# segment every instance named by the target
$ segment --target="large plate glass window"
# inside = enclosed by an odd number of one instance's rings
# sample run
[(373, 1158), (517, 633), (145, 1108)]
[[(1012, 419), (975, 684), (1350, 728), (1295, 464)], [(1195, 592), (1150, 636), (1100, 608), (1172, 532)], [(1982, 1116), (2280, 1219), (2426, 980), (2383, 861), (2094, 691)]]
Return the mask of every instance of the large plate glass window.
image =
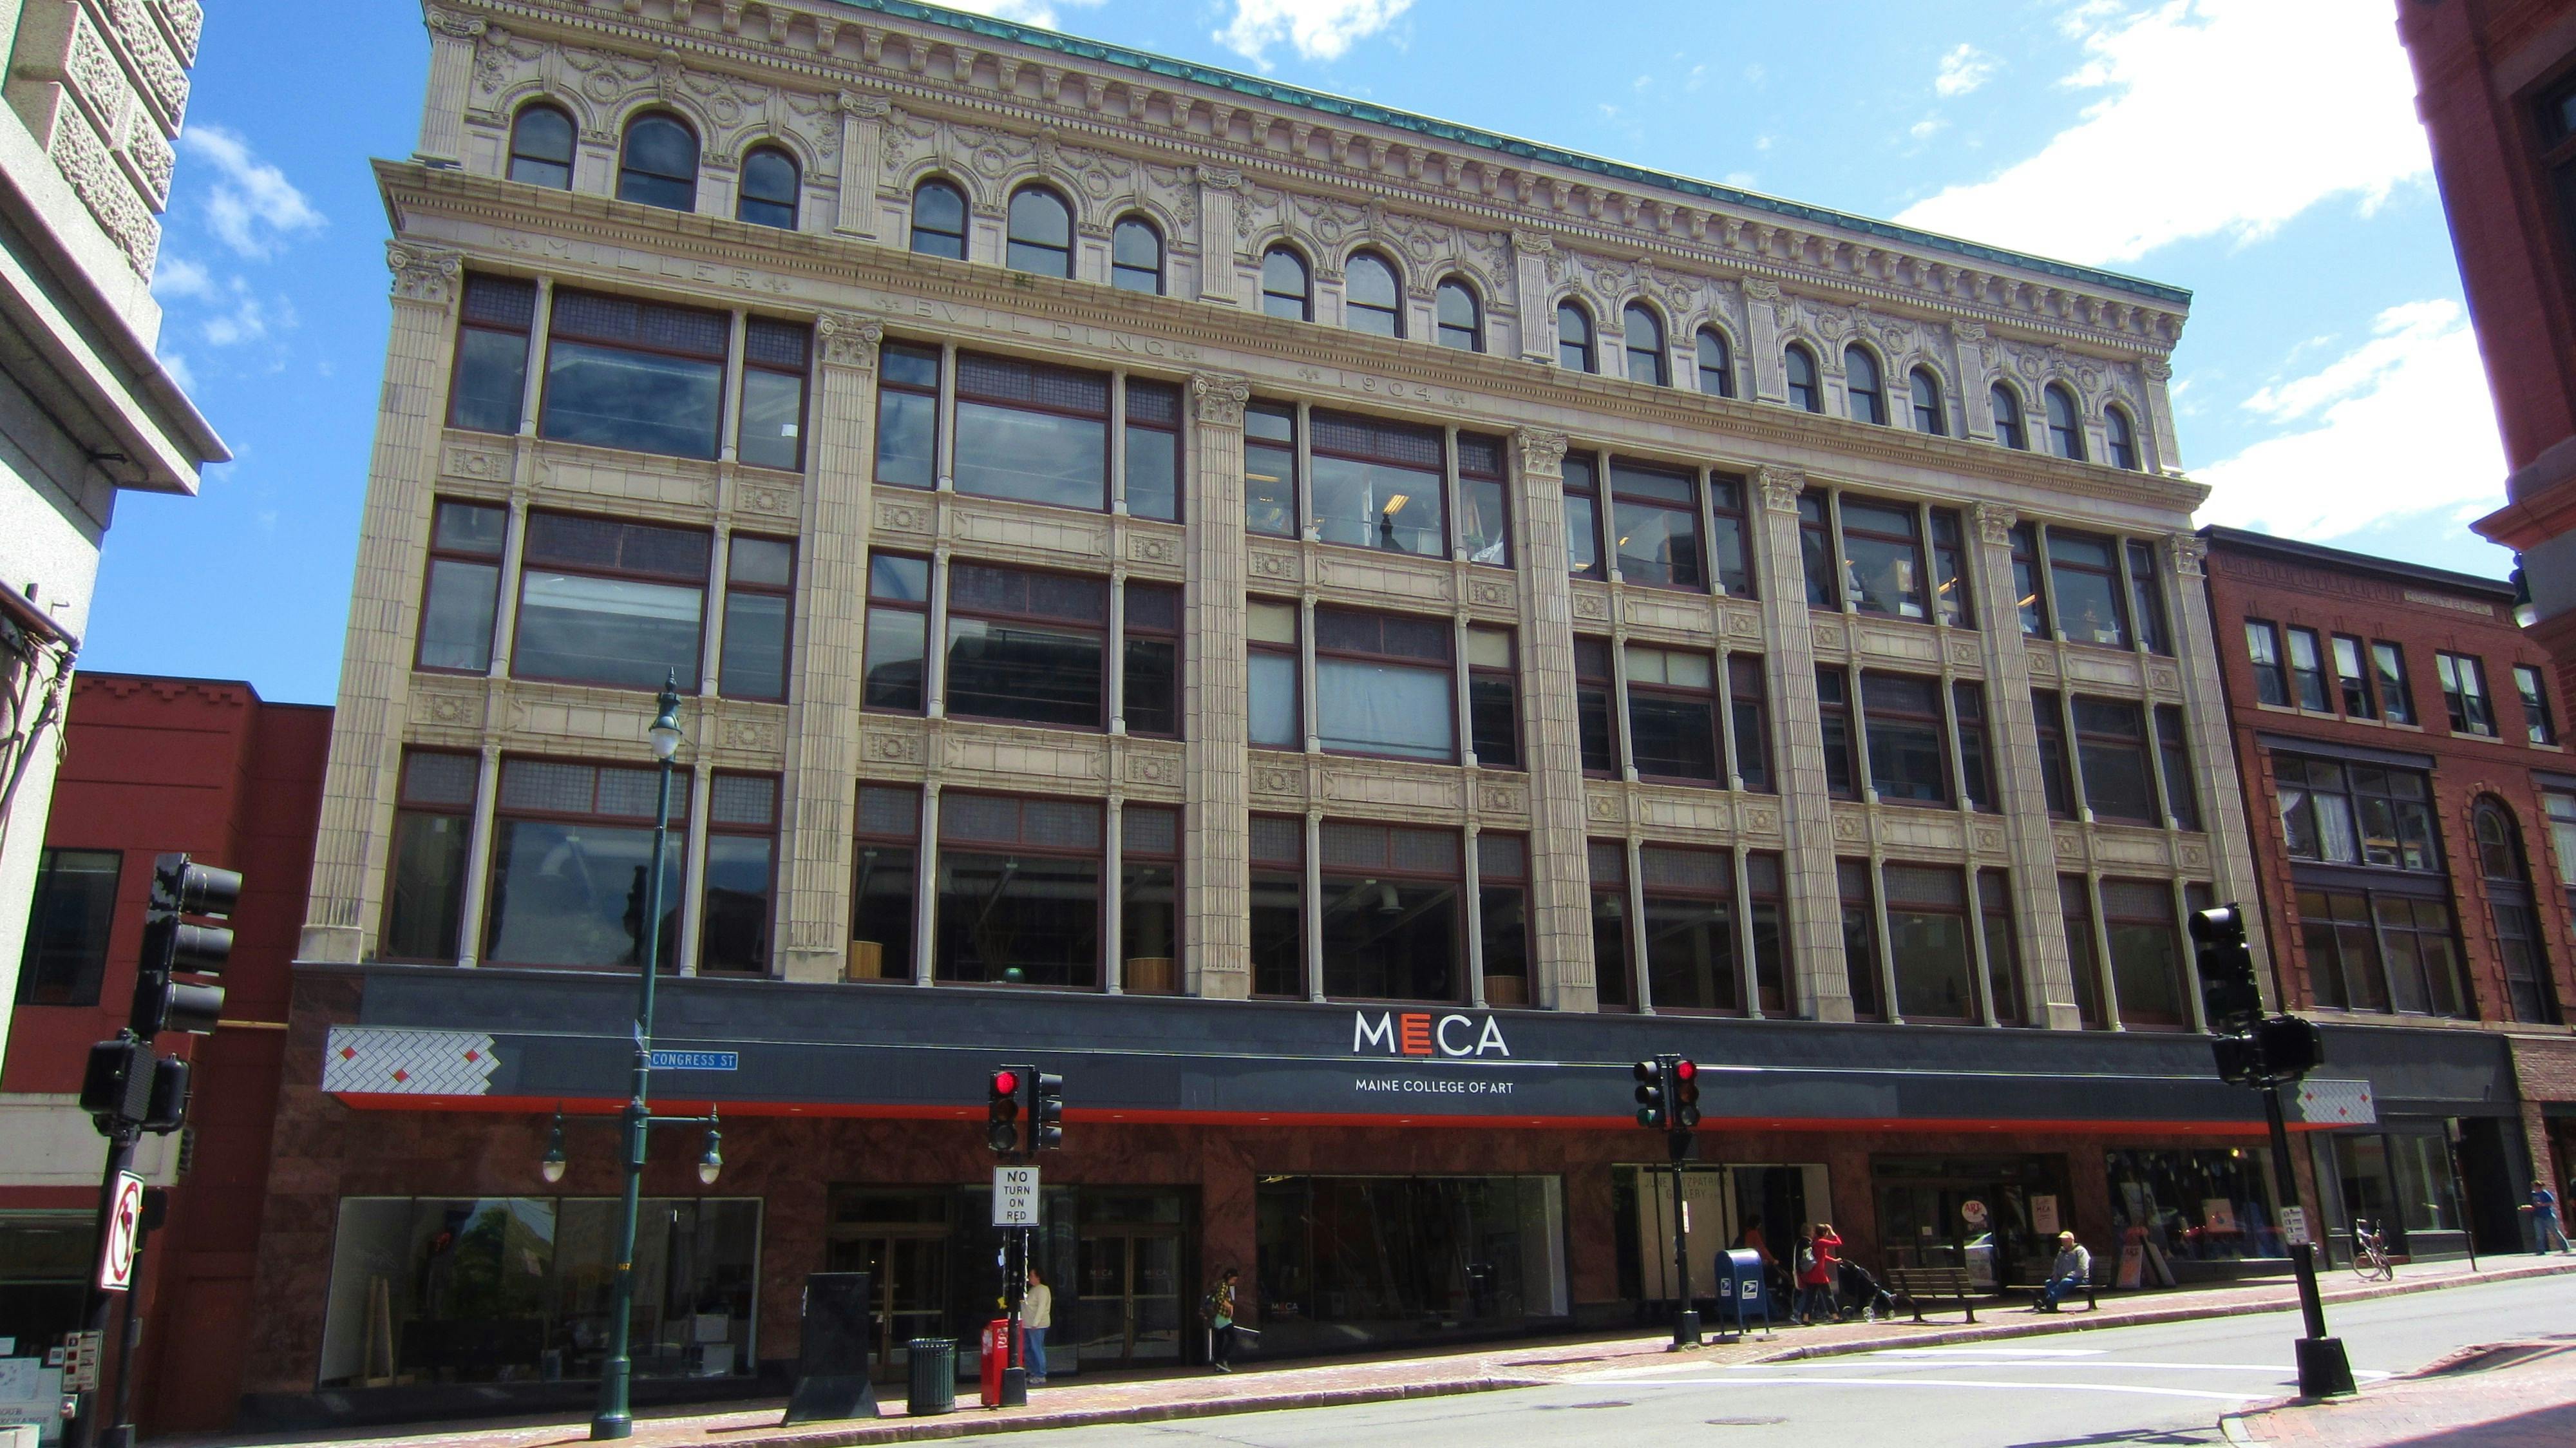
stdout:
[(957, 363), (954, 477), (959, 493), (1096, 511), (1107, 508), (1109, 378), (1104, 374), (962, 352)]
[(1296, 750), (1305, 748), (1299, 679), (1299, 607), (1292, 603), (1256, 599), (1248, 601), (1246, 615), (1249, 743), (1257, 747)]
[(1450, 624), (1446, 620), (1318, 607), (1313, 614), (1317, 729), (1324, 749), (1450, 763), (1457, 755)]
[(1442, 439), (1438, 430), (1316, 410), (1311, 415), (1312, 518), (1323, 542), (1443, 559), (1449, 556), (1444, 507)]
[[(641, 893), (652, 855), (659, 770), (551, 759), (508, 758), (501, 765), (483, 955), (493, 965), (568, 968), (635, 967), (643, 957)], [(671, 780), (671, 830), (663, 851), (657, 960), (664, 973), (678, 970), (683, 867), (687, 855), (689, 783), (684, 774)]]
[(1465, 948), (1460, 907), (1464, 879), (1460, 835), (1450, 830), (1326, 821), (1321, 825), (1322, 935), (1326, 995), (1334, 997), (1452, 1002), (1466, 999), (1463, 988)]
[(2126, 1028), (2182, 1029), (2190, 1023), (2183, 991), (2184, 971), (2182, 947), (2171, 887), (2162, 881), (2104, 879), (2101, 886), (2101, 900), (2120, 1022)]
[(1649, 996), (1654, 1008), (1740, 1014), (1743, 1008), (1732, 857), (1722, 851), (1649, 845), (1639, 850), (1644, 900)]
[(536, 512), (527, 523), (512, 672), (519, 677), (647, 690), (657, 689), (674, 674), (683, 693), (697, 689), (706, 586), (712, 539), (706, 532), (580, 516)]
[(2050, 528), (2047, 533), (2050, 576), (2060, 630), (2069, 642), (2129, 648), (2127, 611), (2120, 591), (2117, 562), (2111, 539)]
[(949, 565), (945, 697), (949, 715), (1098, 730), (1105, 727), (1104, 671), (1108, 613), (1107, 583), (1098, 578), (957, 562)]
[(532, 281), (469, 274), (464, 282), (447, 424), (459, 429), (501, 434), (516, 434), (522, 421), (531, 333), (537, 289)]
[(500, 505), (441, 500), (435, 506), (415, 666), (424, 670), (483, 674), (490, 666), (502, 555), (507, 528), (508, 510)]
[(730, 319), (723, 313), (558, 288), (553, 305), (540, 433), (551, 440), (709, 460), (716, 458)]
[(728, 697), (784, 702), (788, 695), (787, 667), (794, 586), (794, 544), (786, 540), (737, 535), (730, 540), (719, 690)]
[(1647, 648), (1631, 642), (1625, 651), (1631, 755), (1640, 776), (1708, 783), (1722, 782), (1726, 776), (1721, 765), (1717, 678), (1712, 657), (1704, 651)]
[(1909, 1021), (1972, 1021), (1979, 1015), (1974, 989), (1974, 956), (1965, 887), (1957, 869), (1888, 863), (1883, 870), (1890, 951), (1895, 974), (1897, 1015)]
[(1096, 801), (987, 795), (951, 791), (940, 796), (936, 976), (943, 981), (1096, 988), (1099, 982), (1104, 854), (1103, 809)]
[(1615, 565), (1626, 582), (1704, 592), (1707, 586), (1700, 536), (1701, 513), (1696, 474), (1613, 460), (1610, 469), (1613, 533), (1616, 539)]

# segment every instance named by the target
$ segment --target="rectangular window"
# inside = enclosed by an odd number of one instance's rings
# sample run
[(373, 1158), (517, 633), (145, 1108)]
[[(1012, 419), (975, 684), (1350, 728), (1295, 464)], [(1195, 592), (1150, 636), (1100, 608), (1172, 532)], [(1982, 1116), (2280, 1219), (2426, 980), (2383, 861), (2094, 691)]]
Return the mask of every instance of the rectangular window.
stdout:
[(952, 561), (948, 569), (948, 602), (944, 695), (949, 715), (1072, 728), (1105, 729), (1105, 667), (1109, 592), (1103, 579)]
[(501, 767), (483, 957), (493, 965), (578, 968), (635, 967), (644, 955), (643, 921), (655, 918), (660, 970), (677, 969), (683, 869), (687, 849), (688, 779), (675, 770), (670, 792), (671, 828), (663, 851), (659, 917), (648, 916), (639, 897), (651, 861), (659, 780), (657, 769), (595, 765), (554, 759), (510, 758)]
[(1934, 573), (1934, 606), (1939, 621), (1955, 627), (1974, 628), (1976, 624), (1970, 589), (1962, 523), (1958, 511), (1938, 508), (1930, 510)]
[(1321, 825), (1322, 941), (1325, 993), (1332, 997), (1450, 1002), (1463, 1001), (1465, 953), (1461, 904), (1464, 876), (1460, 834), (1450, 830), (1327, 821)]
[(1749, 560), (1746, 503), (1747, 488), (1744, 479), (1722, 474), (1710, 474), (1708, 484), (1712, 526), (1710, 544), (1717, 583), (1726, 594), (1737, 597), (1752, 597), (1755, 593)]
[(1124, 382), (1124, 444), (1123, 489), (1128, 512), (1133, 516), (1179, 522), (1183, 469), (1181, 389), (1177, 385), (1131, 378)]
[(2426, 776), (2418, 772), (2275, 752), (2272, 756), (2282, 826), (2289, 854), (2294, 860), (2418, 871), (2440, 869)]
[(2080, 1021), (2087, 1028), (2106, 1028), (2100, 991), (2100, 961), (2098, 939), (2091, 913), (2090, 891), (2083, 875), (2060, 875), (2059, 880), (2061, 907), (2070, 960), (2073, 988)]
[(1630, 756), (1643, 777), (1710, 783), (1722, 781), (1716, 673), (1711, 657), (1703, 652), (1646, 648), (1631, 642), (1625, 650)]
[(863, 707), (918, 714), (925, 706), (926, 643), (932, 567), (927, 559), (878, 553), (870, 555), (868, 609), (863, 662)]
[(2162, 825), (2148, 753), (2143, 712), (2138, 702), (2077, 696), (2071, 700), (2078, 757), (2087, 807), (2096, 818), (2119, 822)]
[(17, 1005), (84, 1006), (98, 1005), (115, 916), (121, 867), (121, 852), (47, 847), (40, 852), (16, 994)]
[(1993, 813), (2000, 809), (1990, 737), (1985, 723), (1983, 685), (1959, 680), (1952, 685), (1952, 709), (1962, 772), (1960, 788), (1963, 803), (1973, 810)]
[(2247, 653), (2259, 703), (2279, 707), (2289, 707), (2290, 689), (2277, 625), (2266, 621), (2248, 619), (2245, 624)]
[(2032, 699), (2045, 802), (2049, 815), (2059, 818), (2072, 818), (2074, 814), (2070, 759), (2068, 753), (2061, 694), (2052, 690), (2034, 690)]
[(507, 508), (496, 505), (440, 500), (435, 504), (415, 666), (424, 670), (484, 674), (490, 667), (503, 550), (508, 520)]
[(1882, 801), (1947, 805), (1951, 797), (1940, 683), (1938, 679), (1865, 670), (1861, 676), (1861, 696), (1866, 725), (1870, 785)]
[(800, 472), (804, 466), (803, 430), (812, 335), (807, 326), (760, 317), (747, 318), (736, 456), (745, 465)]
[(1610, 468), (1613, 533), (1616, 539), (1615, 564), (1625, 582), (1705, 592), (1707, 585), (1701, 548), (1699, 491), (1694, 473), (1655, 468), (1613, 459)]
[(2128, 614), (2120, 592), (2113, 540), (2051, 528), (2047, 534), (2049, 573), (2061, 631), (2069, 642), (2120, 648), (2129, 648)]
[(1856, 1020), (1885, 1019), (1881, 1003), (1881, 969), (1878, 926), (1870, 865), (1866, 860), (1838, 859), (1836, 867), (1847, 984)]
[(1838, 798), (1857, 798), (1860, 772), (1856, 765), (1856, 736), (1851, 715), (1848, 676), (1837, 666), (1819, 666), (1816, 675), (1824, 765), (1829, 794)]
[(2515, 665), (2513, 672), (2525, 719), (2528, 741), (2535, 745), (2555, 745), (2557, 741), (2553, 713), (2550, 706), (2541, 669), (2531, 665)]
[(522, 421), (530, 342), (537, 288), (533, 281), (470, 275), (465, 280), (447, 422), (454, 428), (500, 434), (516, 434)]
[(1732, 654), (1727, 656), (1726, 678), (1736, 776), (1745, 790), (1770, 793), (1773, 789), (1767, 707), (1767, 688), (1764, 659), (1758, 655)]
[(1628, 921), (1629, 910), (1625, 846), (1616, 841), (1593, 840), (1586, 846), (1597, 1000), (1602, 1007), (1625, 1008), (1633, 1006), (1635, 998), (1631, 988), (1631, 948)]
[(938, 900), (935, 976), (941, 981), (1032, 985), (1092, 989), (1099, 984), (1104, 853), (1103, 807), (1092, 800), (998, 796), (949, 791), (939, 798)]
[(2378, 713), (2371, 686), (2371, 677), (2364, 664), (2362, 639), (2347, 635), (2335, 635), (2332, 641), (2333, 658), (2343, 712), (2347, 717), (2366, 720), (2377, 719)]
[(2328, 1008), (2383, 1012), (2389, 1008), (2383, 968), (2369, 897), (2357, 892), (2300, 890), (2295, 898), (2310, 987), (2317, 1004)]
[(1290, 539), (1299, 536), (1298, 524), (1295, 411), (1287, 405), (1255, 403), (1245, 409), (1245, 496), (1247, 532)]
[(1612, 646), (1607, 640), (1579, 637), (1574, 640), (1574, 669), (1577, 685), (1578, 735), (1583, 771), (1592, 776), (1612, 776), (1619, 773), (1618, 734), (1612, 694), (1614, 675), (1611, 659)]
[(1292, 817), (1254, 815), (1249, 822), (1249, 929), (1253, 995), (1283, 998), (1306, 997), (1305, 908), (1305, 829), (1302, 821)]
[(2025, 1022), (2022, 1010), (2016, 920), (2007, 872), (1990, 868), (1979, 873), (1978, 887), (1986, 956), (1988, 988), (1996, 1021), (2007, 1026)]
[(1785, 919), (1785, 889), (1780, 856), (1756, 853), (1745, 856), (1745, 866), (1752, 931), (1755, 985), (1760, 1009), (1767, 1017), (1784, 1017), (1792, 1014), (1793, 1004), (1789, 983), (1789, 950)]
[(1121, 714), (1129, 734), (1175, 737), (1179, 734), (1181, 593), (1177, 587), (1131, 582), (1125, 585)]
[(2402, 649), (2399, 645), (2385, 641), (2373, 641), (2372, 648), (2375, 673), (2378, 681), (2380, 700), (2389, 723), (2411, 725), (2419, 723)]
[(2141, 642), (2149, 652), (2167, 656), (2172, 652), (2169, 637), (2155, 549), (2145, 541), (2131, 541), (2125, 545), (2133, 609)]
[(553, 305), (540, 433), (551, 440), (709, 460), (716, 458), (731, 318), (721, 312), (559, 289)]
[(2182, 943), (2170, 887), (2165, 882), (2106, 879), (2101, 884), (2102, 906), (2120, 1021), (2125, 1028), (2184, 1028), (2190, 1023), (2183, 991), (2184, 971)]
[(1313, 614), (1318, 733), (1324, 749), (1450, 763), (1457, 759), (1451, 625), (1446, 620), (1318, 607)]
[(2314, 629), (2292, 626), (2287, 630), (2288, 660), (2295, 700), (2300, 709), (2323, 712), (2331, 709), (2319, 636)]
[(2572, 890), (2576, 890), (2576, 795), (2550, 791), (2543, 794), (2557, 865), (2557, 872), (2562, 884)]
[(2022, 632), (2027, 636), (2044, 638), (2050, 635), (2050, 617), (2038, 560), (2035, 524), (2022, 521), (2010, 530), (2012, 561), (2018, 613)]
[(2437, 670), (2453, 733), (2494, 737), (2496, 729), (2483, 675), (2482, 661), (2472, 656), (2436, 651)]
[(853, 981), (880, 980), (911, 981), (913, 970), (919, 860), (920, 793), (912, 788), (861, 783), (857, 796), (852, 893), (852, 922), (846, 974)]
[(1809, 606), (1839, 611), (1844, 604), (1843, 570), (1837, 566), (1830, 524), (1830, 501), (1822, 490), (1809, 488), (1799, 498), (1802, 567)]
[(380, 955), (389, 960), (453, 963), (460, 953), (462, 910), (469, 859), (471, 820), (480, 762), (471, 754), (407, 750), (403, 757), (394, 827), (389, 849), (389, 874)]
[(1845, 494), (1836, 499), (1842, 543), (1841, 559), (1845, 597), (1851, 607), (1860, 612), (1913, 620), (1928, 620), (1924, 558), (1916, 507), (1866, 500)]
[(720, 672), (720, 692), (728, 697), (784, 702), (787, 697), (787, 673), (794, 579), (794, 543), (784, 540), (735, 534), (730, 540)]
[(706, 587), (712, 540), (707, 532), (582, 516), (536, 513), (527, 522), (512, 673), (518, 677), (646, 690), (658, 689), (674, 673), (684, 694), (698, 688)]
[(1107, 508), (1109, 380), (1106, 374), (962, 352), (957, 357), (954, 480), (960, 494), (1030, 502), (1097, 512)]
[(1121, 890), (1120, 945), (1123, 989), (1131, 993), (1177, 994), (1181, 991), (1179, 921), (1180, 814), (1176, 809), (1130, 803), (1121, 812)]
[(1723, 851), (1648, 845), (1640, 850), (1650, 998), (1656, 1010), (1743, 1013), (1732, 857)]
[(926, 489), (934, 487), (937, 477), (938, 418), (941, 354), (936, 348), (888, 342), (880, 348), (878, 413), (874, 480), (879, 484)]
[(1891, 864), (1883, 866), (1890, 950), (1896, 978), (1897, 1014), (1907, 1020), (1966, 1022), (1980, 1017), (1974, 990), (1974, 959), (1965, 886), (1957, 869)]
[(1599, 580), (1607, 576), (1602, 562), (1598, 474), (1595, 460), (1591, 455), (1568, 453), (1562, 461), (1566, 545), (1571, 576)]
[(1456, 438), (1457, 469), (1459, 477), (1460, 544), (1471, 562), (1504, 567), (1511, 566), (1507, 477), (1503, 440), (1493, 437), (1461, 433)]
[(771, 958), (771, 931), (777, 863), (778, 781), (776, 776), (720, 773), (711, 778), (699, 965), (702, 974), (767, 974)]
[(2449, 1017), (2462, 1015), (2458, 951), (2450, 906), (2447, 901), (2403, 898), (2382, 894), (2374, 896), (2374, 913), (2384, 947), (2396, 1009)]
[(1314, 411), (1309, 414), (1312, 511), (1318, 538), (1323, 542), (1440, 559), (1449, 558), (1444, 501), (1442, 435), (1438, 430), (1331, 412)]
[(1487, 831), (1477, 836), (1480, 947), (1487, 1003), (1498, 1006), (1529, 1005), (1528, 979), (1530, 965), (1528, 848), (1525, 836)]
[(1253, 599), (1247, 602), (1248, 722), (1251, 745), (1301, 751), (1305, 746), (1299, 683), (1299, 609), (1296, 604)]
[(2197, 780), (2192, 770), (2183, 714), (2181, 706), (2160, 704), (2155, 707), (2155, 726), (2167, 817), (2179, 828), (2196, 831), (2202, 828), (2198, 807)]
[(1517, 741), (1520, 731), (1514, 632), (1508, 629), (1479, 626), (1467, 630), (1467, 653), (1471, 746), (1481, 767), (1516, 769), (1524, 767)]

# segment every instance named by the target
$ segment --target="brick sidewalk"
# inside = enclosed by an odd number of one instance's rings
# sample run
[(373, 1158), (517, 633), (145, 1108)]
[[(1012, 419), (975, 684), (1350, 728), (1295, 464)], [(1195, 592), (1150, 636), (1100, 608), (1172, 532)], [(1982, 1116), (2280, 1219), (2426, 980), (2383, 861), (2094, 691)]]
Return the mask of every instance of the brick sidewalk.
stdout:
[[(682, 1409), (638, 1415), (632, 1442), (642, 1448), (818, 1448), (931, 1440), (980, 1434), (1383, 1401), (1543, 1385), (1610, 1368), (1651, 1365), (1668, 1359), (1669, 1335), (1625, 1334), (1574, 1339), (1523, 1340), (1418, 1355), (1244, 1365), (1230, 1376), (1204, 1371), (1069, 1379), (1036, 1391), (1027, 1408), (991, 1411), (975, 1406), (970, 1384), (957, 1413), (911, 1420), (903, 1412), (901, 1384), (887, 1385), (883, 1419), (780, 1428), (778, 1399), (714, 1412)], [(1708, 1346), (1689, 1360), (1714, 1365), (1772, 1362), (1893, 1347), (1941, 1345), (2202, 1318), (2291, 1306), (2296, 1293), (2287, 1278), (2204, 1289), (2106, 1295), (2099, 1311), (2040, 1315), (2016, 1307), (1981, 1308), (1979, 1323), (1967, 1326), (1955, 1310), (1887, 1321), (1779, 1331)], [(587, 1415), (299, 1434), (159, 1439), (211, 1448), (315, 1442), (364, 1443), (373, 1448), (547, 1448), (587, 1440)], [(2397, 1282), (2366, 1287), (2326, 1278), (2328, 1303), (2425, 1291), (2470, 1283), (2576, 1271), (2576, 1261), (2505, 1256), (2478, 1273), (2451, 1263), (2408, 1265)]]
[(2225, 1417), (2221, 1425), (2230, 1444), (2243, 1448), (2381, 1448), (2438, 1443), (2447, 1448), (2565, 1448), (2576, 1441), (2576, 1334), (2551, 1340), (2490, 1344), (2463, 1351), (2418, 1373), (2377, 1385), (2358, 1397), (2320, 1402), (2289, 1402)]

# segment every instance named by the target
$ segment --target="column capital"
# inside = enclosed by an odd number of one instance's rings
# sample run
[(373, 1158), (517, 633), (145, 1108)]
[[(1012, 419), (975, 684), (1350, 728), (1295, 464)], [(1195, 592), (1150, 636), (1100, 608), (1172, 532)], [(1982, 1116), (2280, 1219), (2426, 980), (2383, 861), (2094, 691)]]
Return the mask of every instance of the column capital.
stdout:
[(385, 259), (392, 276), (392, 295), (398, 300), (406, 300), (443, 308), (457, 299), (464, 260), (461, 253), (394, 240), (386, 244)]
[(2010, 545), (2012, 531), (2019, 522), (2018, 514), (2010, 509), (1987, 503), (1978, 503), (1971, 506), (1971, 514), (1983, 542), (1993, 545)]
[(816, 332), (824, 365), (866, 370), (875, 369), (883, 328), (875, 319), (856, 313), (826, 312), (817, 317)]
[(892, 108), (891, 97), (877, 91), (838, 91), (834, 98), (835, 106), (845, 114), (863, 119), (886, 117)]
[(2168, 360), (2161, 357), (2149, 357), (2140, 363), (2142, 375), (2151, 381), (2162, 382), (2169, 380), (2172, 375), (2172, 368)]
[(425, 21), (429, 29), (436, 34), (463, 39), (473, 39), (483, 36), (487, 30), (487, 22), (483, 17), (467, 15), (442, 8), (432, 7), (426, 11)]
[(1742, 284), (1744, 293), (1749, 299), (1762, 302), (1777, 302), (1782, 295), (1777, 281), (1763, 277), (1747, 277)]
[(1537, 429), (1515, 429), (1514, 438), (1519, 450), (1524, 473), (1552, 477), (1562, 477), (1562, 460), (1569, 446), (1569, 437), (1563, 433)]
[(1243, 424), (1243, 412), (1251, 391), (1248, 379), (1238, 375), (1212, 372), (1193, 373), (1190, 382), (1198, 422), (1205, 424), (1239, 429)]
[(1538, 231), (1526, 229), (1515, 229), (1509, 234), (1515, 254), (1525, 256), (1545, 256), (1556, 251), (1555, 241), (1548, 235)]
[(2187, 532), (2169, 535), (2168, 542), (2172, 569), (2178, 577), (2198, 577), (2204, 573), (2203, 561), (2209, 551), (2207, 542), (2194, 533)]
[(1800, 497), (1807, 487), (1807, 477), (1803, 470), (1781, 466), (1765, 465), (1756, 470), (1765, 508), (1777, 512), (1796, 513)]

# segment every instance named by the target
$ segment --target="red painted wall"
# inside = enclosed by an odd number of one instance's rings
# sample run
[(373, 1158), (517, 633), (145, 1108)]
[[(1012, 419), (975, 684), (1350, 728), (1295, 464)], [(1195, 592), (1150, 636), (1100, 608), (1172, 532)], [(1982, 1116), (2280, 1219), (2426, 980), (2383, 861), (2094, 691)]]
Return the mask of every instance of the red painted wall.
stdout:
[[(0, 1091), (60, 1093), (77, 1091), (89, 1045), (114, 1034), (127, 1017), (154, 855), (176, 849), (245, 875), (222, 1028), (208, 1038), (162, 1037), (162, 1049), (188, 1055), (195, 1065), (190, 1139), (164, 1228), (151, 1239), (145, 1266), (145, 1330), (136, 1407), (140, 1424), (163, 1431), (225, 1427), (239, 1390), (243, 1333), (264, 1203), (294, 953), (304, 913), (331, 715), (324, 707), (268, 704), (243, 683), (84, 673), (77, 679), (47, 836), (49, 846), (123, 851), (118, 904), (100, 1001), (96, 1007), (18, 1006), (12, 1023)], [(58, 1192), (0, 1190), (0, 1205), (68, 1205)]]

